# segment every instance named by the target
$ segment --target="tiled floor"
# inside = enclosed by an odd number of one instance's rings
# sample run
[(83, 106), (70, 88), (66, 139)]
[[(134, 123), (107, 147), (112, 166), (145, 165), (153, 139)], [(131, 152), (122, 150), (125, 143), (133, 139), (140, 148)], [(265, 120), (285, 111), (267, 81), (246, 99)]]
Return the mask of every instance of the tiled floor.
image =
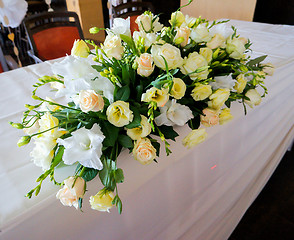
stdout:
[(294, 148), (291, 152), (287, 152), (276, 170), (263, 190), (248, 210), (228, 240), (294, 240)]

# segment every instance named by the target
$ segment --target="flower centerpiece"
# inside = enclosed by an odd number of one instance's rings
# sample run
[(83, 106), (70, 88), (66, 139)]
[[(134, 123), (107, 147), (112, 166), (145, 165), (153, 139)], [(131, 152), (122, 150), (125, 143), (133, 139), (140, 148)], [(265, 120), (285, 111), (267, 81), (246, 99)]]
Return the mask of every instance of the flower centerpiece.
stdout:
[[(264, 82), (265, 77), (272, 74), (273, 66), (269, 64), (261, 64), (266, 56), (251, 59), (249, 54), (251, 43), (248, 39), (238, 36), (236, 28), (227, 26), (226, 21), (212, 21), (183, 15), (179, 10), (171, 14), (170, 25), (165, 27), (159, 21), (159, 17), (148, 11), (139, 16), (136, 20), (139, 30), (131, 33), (129, 19), (114, 19), (113, 27), (106, 30), (108, 34), (103, 44), (97, 46), (93, 41), (85, 41), (94, 47), (95, 51), (90, 51), (87, 44), (80, 39), (74, 43), (71, 56), (67, 56), (61, 61), (52, 65), (53, 76), (43, 76), (34, 86), (32, 97), (38, 102), (34, 105), (28, 105), (21, 123), (11, 123), (12, 126), (24, 130), (26, 134), (18, 141), (18, 146), (23, 146), (33, 140), (35, 145), (31, 153), (32, 161), (45, 171), (37, 180), (38, 185), (27, 194), (28, 199), (39, 193), (43, 180), (48, 177), (53, 183), (62, 186), (56, 195), (63, 205), (81, 208), (88, 182), (98, 176), (104, 186), (95, 196), (88, 197), (93, 210), (108, 211), (112, 206), (116, 206), (121, 214), (122, 203), (116, 186), (124, 181), (123, 169), (117, 167), (118, 158), (123, 149), (128, 149), (135, 159), (143, 165), (154, 163), (159, 156), (160, 144), (163, 143), (167, 156), (171, 153), (169, 141), (175, 141), (178, 134), (173, 127), (188, 125), (192, 130), (181, 143), (190, 148), (204, 141), (206, 137), (206, 128), (225, 123), (233, 118), (230, 108), (232, 102), (237, 101), (243, 104), (246, 114), (246, 104), (252, 107), (258, 105), (267, 92)], [(56, 97), (63, 97), (68, 104), (58, 103), (51, 99), (37, 95), (37, 89), (49, 83), (56, 92)], [(76, 165), (76, 171), (61, 183), (57, 182), (54, 177), (54, 171), (61, 165)], [(90, 32), (94, 34), (105, 29), (91, 28)]]

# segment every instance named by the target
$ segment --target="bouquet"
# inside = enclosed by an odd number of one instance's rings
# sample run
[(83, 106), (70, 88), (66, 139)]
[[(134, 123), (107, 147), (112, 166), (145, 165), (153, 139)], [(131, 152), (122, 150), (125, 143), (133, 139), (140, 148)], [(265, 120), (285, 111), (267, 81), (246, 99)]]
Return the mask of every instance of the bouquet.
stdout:
[[(136, 18), (138, 31), (131, 32), (129, 19), (115, 19), (112, 29), (91, 28), (90, 32), (94, 34), (105, 29), (108, 34), (103, 44), (97, 46), (94, 42), (79, 40), (74, 43), (71, 56), (67, 56), (61, 61), (52, 65), (53, 76), (43, 76), (34, 86), (32, 98), (38, 102), (34, 105), (26, 104), (26, 109), (21, 123), (10, 123), (14, 127), (24, 130), (26, 134), (18, 142), (18, 146), (24, 146), (33, 139), (35, 146), (31, 153), (32, 161), (45, 171), (37, 180), (38, 185), (27, 194), (28, 199), (39, 193), (43, 181), (48, 177), (53, 183), (62, 186), (56, 195), (63, 205), (81, 209), (88, 182), (98, 176), (105, 187), (89, 198), (92, 210), (107, 211), (114, 206), (122, 213), (122, 202), (118, 194), (118, 184), (124, 181), (123, 169), (117, 167), (120, 153), (127, 149), (140, 164), (154, 164), (159, 156), (160, 145), (163, 144), (167, 155), (171, 154), (169, 141), (176, 141), (177, 133), (173, 127), (188, 125), (192, 130), (181, 142), (189, 148), (203, 142), (207, 136), (206, 128), (225, 123), (233, 118), (230, 108), (232, 102), (237, 101), (243, 104), (246, 113), (246, 105), (252, 107), (258, 105), (267, 92), (264, 82), (265, 77), (272, 74), (274, 69), (271, 64), (261, 64), (266, 56), (251, 59), (249, 55), (251, 43), (248, 39), (239, 36), (235, 27), (228, 27), (227, 21), (212, 21), (183, 15), (179, 10), (171, 14), (170, 26), (163, 26), (159, 21), (159, 17), (147, 11)], [(76, 165), (76, 171), (62, 182), (56, 182), (54, 175), (56, 168), (69, 165)], [(48, 83), (56, 91), (55, 96), (63, 99), (66, 103), (59, 103), (50, 98), (38, 96), (37, 90)], [(86, 42), (94, 47), (91, 52)], [(256, 89), (263, 90), (261, 95)]]

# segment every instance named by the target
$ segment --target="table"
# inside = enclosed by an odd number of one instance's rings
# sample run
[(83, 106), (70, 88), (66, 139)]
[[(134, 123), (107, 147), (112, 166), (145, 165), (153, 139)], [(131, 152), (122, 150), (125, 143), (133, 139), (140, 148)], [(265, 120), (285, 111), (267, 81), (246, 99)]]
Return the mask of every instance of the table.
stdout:
[[(31, 86), (39, 76), (51, 73), (50, 66), (52, 62), (46, 62), (1, 74), (0, 79), (1, 92), (0, 99), (0, 151), (1, 155), (0, 164), (0, 239), (6, 240), (17, 239), (144, 239), (189, 239), (206, 240), (227, 239), (240, 220), (242, 216), (266, 183), (294, 138), (294, 86), (293, 82), (294, 64), (294, 27), (256, 23), (233, 20), (229, 23), (235, 25), (240, 35), (248, 37), (254, 43), (252, 47), (256, 55), (268, 54), (268, 61), (273, 63), (277, 68), (274, 76), (267, 78), (266, 83), (269, 93), (260, 105), (250, 110), (245, 117), (242, 105), (237, 103), (233, 105), (231, 111), (235, 118), (230, 123), (208, 129), (208, 139), (203, 143), (189, 150), (181, 146), (181, 140), (188, 134), (189, 129), (185, 127), (176, 129), (180, 134), (176, 143), (171, 143), (172, 155), (167, 158), (162, 153), (158, 164), (143, 166), (133, 159), (127, 152), (123, 152), (119, 160), (119, 167), (123, 168), (125, 173), (125, 182), (119, 186), (120, 197), (123, 201), (123, 212), (120, 216), (114, 208), (110, 214), (97, 212), (90, 209), (87, 199), (91, 194), (95, 194), (100, 188), (98, 180), (91, 181), (88, 185), (89, 190), (84, 201), (83, 213), (72, 208), (62, 206), (55, 198), (57, 187), (45, 182), (39, 196), (30, 200), (23, 197), (28, 191), (36, 185), (35, 180), (42, 172), (30, 160), (29, 153), (33, 146), (18, 148), (15, 144), (21, 135), (21, 131), (11, 128), (8, 121), (19, 121), (25, 104), (34, 101), (30, 98)], [(67, 175), (66, 171), (61, 170), (59, 175)]]

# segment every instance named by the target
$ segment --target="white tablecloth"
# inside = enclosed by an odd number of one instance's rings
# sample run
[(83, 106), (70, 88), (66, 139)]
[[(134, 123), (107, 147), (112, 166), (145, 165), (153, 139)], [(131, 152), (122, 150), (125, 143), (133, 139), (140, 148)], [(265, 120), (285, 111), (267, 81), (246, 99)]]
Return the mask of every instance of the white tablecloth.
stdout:
[[(30, 97), (33, 84), (39, 76), (51, 73), (50, 69), (51, 61), (1, 74), (0, 79), (1, 92), (0, 97), (0, 157), (0, 239), (6, 240), (17, 239), (144, 239), (179, 239), (220, 240), (227, 239), (247, 209), (270, 177), (294, 137), (294, 27), (235, 21), (229, 23), (235, 25), (240, 35), (250, 38), (253, 43), (252, 48), (257, 55), (268, 54), (268, 60), (277, 67), (274, 77), (267, 77), (266, 84), (270, 92), (259, 106), (249, 110), (248, 114), (244, 116), (242, 105), (237, 103), (232, 106), (233, 121), (225, 125), (213, 127), (208, 130), (209, 137), (205, 142), (192, 149), (188, 150), (181, 145), (181, 140), (190, 130), (185, 127), (177, 129), (180, 134), (176, 143), (172, 143), (172, 156), (166, 157), (162, 153), (158, 164), (142, 166), (125, 151), (119, 159), (119, 166), (124, 169), (125, 182), (119, 186), (120, 197), (123, 201), (123, 212), (120, 216), (114, 208), (110, 214), (97, 212), (90, 209), (87, 199), (91, 194), (95, 194), (101, 187), (97, 179), (89, 183), (83, 207), (83, 213), (72, 208), (64, 207), (55, 198), (57, 188), (46, 181), (39, 196), (28, 200), (24, 196), (30, 189), (36, 186), (35, 180), (42, 172), (31, 162), (29, 156), (32, 146), (17, 148), (16, 143), (22, 132), (12, 128), (8, 125), (9, 121), (19, 121), (24, 110), (24, 104), (34, 102)], [(72, 174), (61, 170), (60, 175)]]

